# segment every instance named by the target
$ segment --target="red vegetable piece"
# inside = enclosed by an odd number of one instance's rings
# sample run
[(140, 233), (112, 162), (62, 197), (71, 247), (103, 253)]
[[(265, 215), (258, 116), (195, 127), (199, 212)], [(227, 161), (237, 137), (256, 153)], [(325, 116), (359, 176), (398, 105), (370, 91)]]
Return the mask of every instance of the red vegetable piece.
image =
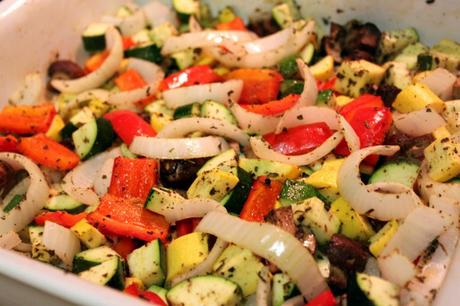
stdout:
[(198, 65), (180, 71), (175, 73), (171, 74), (162, 81), (159, 87), (160, 91), (182, 87), (194, 85), (205, 84), (222, 81), (222, 77), (215, 73), (211, 67), (207, 65)]
[(282, 184), (278, 181), (269, 179), (265, 177), (260, 177), (252, 184), (251, 190), (247, 199), (240, 214), (240, 218), (248, 221), (263, 222), (265, 217), (275, 207), (275, 203), (280, 192), (282, 188)]
[(326, 290), (318, 295), (307, 303), (305, 306), (336, 306), (337, 304), (336, 300), (331, 290)]
[(251, 112), (259, 114), (268, 116), (272, 115), (276, 115), (284, 112), (289, 109), (295, 105), (300, 96), (296, 94), (291, 94), (281, 99), (273, 101), (263, 104), (255, 104), (241, 105), (242, 107)]
[(145, 81), (142, 77), (136, 70), (132, 69), (128, 69), (117, 77), (115, 80), (115, 83), (120, 90), (123, 91), (127, 91), (144, 87), (146, 85), (147, 85)]
[(125, 259), (127, 259), (127, 257), (130, 253), (136, 249), (136, 245), (133, 240), (133, 239), (125, 237), (119, 237), (117, 241), (112, 245), (112, 249)]
[(54, 105), (48, 103), (46, 104), (36, 105), (6, 106), (0, 113), (0, 132), (6, 133), (25, 134), (45, 133), (48, 129), (56, 113)]
[(238, 31), (247, 31), (247, 29), (244, 22), (242, 18), (238, 17), (235, 17), (234, 19), (228, 22), (220, 23), (216, 26), (217, 31), (218, 30), (225, 31), (231, 31), (229, 30)]
[(17, 152), (18, 148), (18, 143), (19, 143), (17, 138), (11, 135), (6, 135), (8, 136), (0, 136), (0, 152)]
[(156, 136), (156, 133), (150, 125), (145, 121), (136, 113), (132, 111), (126, 110), (116, 110), (105, 115), (104, 118), (110, 121), (115, 132), (122, 140), (126, 144), (130, 145), (135, 136), (148, 136), (152, 137)]
[(55, 223), (67, 228), (70, 228), (83, 219), (89, 214), (84, 212), (77, 214), (72, 214), (62, 211), (57, 211), (55, 212), (44, 212), (35, 217), (34, 220), (36, 224), (42, 226), (48, 221)]

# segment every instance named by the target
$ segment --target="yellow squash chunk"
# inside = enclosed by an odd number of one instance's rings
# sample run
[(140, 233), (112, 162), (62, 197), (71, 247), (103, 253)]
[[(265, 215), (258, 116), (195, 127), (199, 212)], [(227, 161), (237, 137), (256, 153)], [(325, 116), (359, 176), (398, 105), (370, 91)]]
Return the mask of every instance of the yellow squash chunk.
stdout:
[(126, 277), (125, 280), (124, 286), (125, 288), (129, 287), (129, 286), (134, 284), (139, 288), (143, 290), (144, 288), (144, 286), (143, 282), (139, 279), (135, 277)]
[(332, 77), (334, 73), (334, 60), (332, 56), (328, 55), (319, 61), (315, 64), (311, 66), (310, 65), (310, 70), (315, 79), (325, 81)]
[(358, 60), (356, 61), (344, 61), (337, 70), (337, 80), (335, 84), (335, 90), (342, 94), (351, 96), (352, 97), (359, 97), (369, 85), (378, 85), (382, 80), (386, 70), (380, 66), (364, 60)]
[(384, 227), (373, 236), (369, 239), (370, 244), (369, 247), (370, 252), (376, 257), (378, 257), (386, 245), (396, 232), (399, 226), (398, 222), (396, 220), (392, 220), (388, 222), (387, 222)]
[(341, 95), (336, 97), (335, 98), (335, 104), (338, 108), (339, 107), (343, 106), (353, 101), (353, 98), (343, 95)]
[(454, 101), (449, 101), (445, 103), (445, 108), (442, 114), (444, 118), (447, 122), (447, 129), (453, 133), (460, 131), (460, 100), (452, 100)]
[(208, 238), (207, 234), (196, 232), (194, 232), (175, 239), (170, 243), (167, 249), (167, 281), (169, 281), (178, 275), (190, 270), (205, 260), (208, 255), (209, 250), (208, 243)]
[(459, 175), (460, 173), (460, 143), (456, 142), (454, 138), (445, 137), (443, 138), (437, 139), (425, 149), (424, 154), (428, 164), (428, 175), (434, 180), (440, 182), (445, 182)]
[(447, 137), (450, 137), (451, 135), (450, 133), (445, 126), (442, 126), (436, 129), (436, 130), (432, 132), (433, 137), (435, 137), (435, 139), (439, 139)]
[(70, 229), (80, 240), (86, 247), (90, 248), (95, 248), (100, 246), (106, 243), (106, 239), (105, 236), (89, 223), (85, 220), (87, 219), (83, 219), (77, 223), (72, 227)]
[(203, 173), (199, 175), (192, 184), (187, 191), (187, 196), (189, 199), (194, 198), (207, 198), (219, 201), (223, 199), (237, 184), (239, 180), (237, 176), (231, 173), (217, 169), (213, 169)]
[(395, 100), (392, 105), (398, 112), (403, 113), (407, 113), (423, 109), (429, 106), (439, 112), (443, 109), (445, 103), (424, 84), (420, 83), (416, 83), (416, 84), (408, 86), (401, 91), (397, 96)]
[(106, 113), (107, 113), (110, 108), (110, 105), (107, 103), (101, 100), (97, 99), (93, 99), (89, 101), (88, 106), (90, 110), (91, 110), (95, 117), (101, 117)]
[(241, 158), (239, 161), (239, 167), (257, 177), (262, 176), (269, 176), (273, 178), (284, 179), (294, 179), (298, 177), (300, 172), (299, 167), (293, 165), (272, 161), (255, 159)]
[(307, 178), (304, 179), (304, 182), (313, 186), (317, 188), (328, 188), (332, 190), (338, 190), (337, 183), (337, 177), (339, 170), (343, 163), (345, 159), (337, 159), (325, 161), (322, 167)]
[(55, 115), (49, 128), (47, 132), (46, 131), (46, 136), (54, 140), (59, 142), (61, 139), (60, 131), (64, 128), (65, 124), (61, 116), (59, 115)]
[(349, 238), (363, 241), (368, 240), (371, 236), (375, 235), (375, 233), (365, 217), (363, 217), (356, 212), (349, 204), (344, 198), (341, 197), (334, 201), (331, 205), (330, 211), (329, 212), (336, 216), (342, 223), (340, 232)]

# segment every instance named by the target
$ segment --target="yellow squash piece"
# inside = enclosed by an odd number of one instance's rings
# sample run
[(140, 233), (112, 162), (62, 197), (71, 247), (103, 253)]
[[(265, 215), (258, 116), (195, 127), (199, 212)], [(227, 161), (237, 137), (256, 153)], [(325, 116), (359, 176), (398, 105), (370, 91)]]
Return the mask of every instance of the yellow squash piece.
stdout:
[(313, 173), (308, 177), (304, 179), (304, 182), (313, 186), (317, 188), (330, 188), (338, 191), (337, 182), (337, 176), (340, 169), (345, 159), (336, 159), (334, 160), (329, 160), (325, 161), (322, 167), (318, 170)]
[(59, 115), (55, 115), (49, 128), (47, 132), (46, 131), (46, 136), (58, 142), (62, 140), (61, 139), (60, 131), (64, 128), (65, 124), (61, 116)]
[(394, 220), (390, 220), (392, 221), (387, 222), (384, 227), (373, 236), (369, 239), (370, 244), (369, 247), (370, 252), (376, 257), (378, 257), (386, 245), (396, 232), (399, 227), (398, 221)]
[(368, 240), (371, 236), (375, 235), (375, 233), (365, 217), (362, 216), (357, 213), (344, 198), (340, 197), (335, 201), (331, 204), (330, 213), (338, 218), (342, 223), (340, 231), (341, 233), (349, 238), (364, 241)]
[(447, 137), (450, 137), (451, 135), (447, 128), (444, 126), (442, 126), (436, 129), (436, 130), (432, 132), (433, 137), (435, 137), (435, 139), (439, 139)]
[(95, 248), (100, 246), (106, 243), (106, 239), (105, 236), (89, 223), (86, 219), (83, 219), (77, 223), (72, 227), (70, 229), (80, 240), (86, 247), (90, 248)]
[(408, 86), (401, 91), (397, 96), (395, 100), (392, 105), (398, 112), (403, 113), (407, 113), (423, 109), (429, 106), (439, 112), (441, 112), (444, 106), (444, 102), (435, 94), (424, 84), (420, 83), (416, 83), (416, 84)]
[(315, 64), (311, 66), (310, 65), (310, 70), (313, 76), (318, 80), (325, 81), (332, 77), (334, 73), (334, 60), (332, 56), (328, 55), (319, 61)]
[(380, 66), (364, 60), (357, 60), (355, 61), (344, 61), (337, 70), (337, 80), (335, 84), (335, 90), (342, 94), (351, 96), (352, 97), (359, 97), (367, 87), (371, 85), (378, 85), (382, 80), (386, 70)]
[(273, 178), (285, 180), (286, 179), (294, 179), (298, 177), (300, 173), (299, 167), (292, 165), (273, 161), (256, 159), (240, 158), (239, 163), (239, 167), (257, 177), (262, 176), (269, 176)]
[(339, 107), (343, 106), (353, 101), (353, 98), (343, 95), (341, 95), (336, 97), (335, 98), (335, 104), (338, 108)]
[(176, 276), (190, 270), (205, 260), (208, 255), (209, 250), (208, 243), (208, 235), (200, 232), (194, 232), (175, 239), (170, 243), (167, 249), (167, 281), (171, 281)]
[(424, 152), (425, 157), (428, 163), (428, 175), (434, 180), (440, 182), (445, 182), (459, 175), (460, 173), (460, 143), (456, 141), (454, 137), (445, 137), (443, 138), (437, 139), (426, 148)]
[(218, 201), (222, 200), (237, 184), (239, 180), (237, 176), (231, 173), (224, 171), (220, 170), (216, 168), (205, 172), (199, 175), (192, 184), (187, 191), (187, 196), (189, 199), (194, 198), (205, 198), (212, 199)]
[(126, 277), (125, 280), (124, 287), (126, 288), (133, 284), (134, 284), (139, 288), (142, 290), (144, 289), (144, 285), (142, 281), (139, 279), (135, 277)]
[(103, 115), (109, 111), (110, 107), (111, 106), (107, 103), (101, 100), (97, 99), (93, 99), (89, 101), (88, 106), (94, 115), (94, 116), (98, 118), (103, 116)]

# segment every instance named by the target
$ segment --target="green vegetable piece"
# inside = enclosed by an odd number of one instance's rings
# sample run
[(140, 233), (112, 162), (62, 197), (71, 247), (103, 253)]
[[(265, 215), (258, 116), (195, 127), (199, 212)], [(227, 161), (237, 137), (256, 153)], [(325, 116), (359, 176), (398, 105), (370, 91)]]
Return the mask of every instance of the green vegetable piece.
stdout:
[(301, 181), (291, 180), (289, 179), (285, 181), (281, 192), (279, 200), (282, 206), (287, 206), (301, 202), (308, 198), (317, 197), (324, 202), (328, 202), (318, 191), (315, 187), (312, 186)]
[(291, 78), (295, 76), (298, 72), (298, 67), (296, 61), (296, 56), (289, 56), (281, 61), (279, 64), (279, 69), (284, 78)]
[(4, 212), (7, 213), (9, 212), (16, 207), (24, 200), (25, 196), (25, 195), (16, 194), (3, 209)]

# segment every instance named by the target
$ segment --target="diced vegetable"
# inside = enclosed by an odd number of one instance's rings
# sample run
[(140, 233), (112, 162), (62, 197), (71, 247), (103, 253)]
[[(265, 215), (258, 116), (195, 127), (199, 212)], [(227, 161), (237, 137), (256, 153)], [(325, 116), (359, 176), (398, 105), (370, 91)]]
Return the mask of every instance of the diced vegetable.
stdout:
[(384, 76), (385, 70), (381, 67), (365, 60), (360, 60), (356, 61), (344, 61), (338, 69), (336, 74), (337, 78), (334, 89), (340, 93), (354, 97), (360, 96), (369, 85), (378, 85)]
[(130, 272), (133, 276), (141, 280), (146, 287), (153, 285), (162, 285), (166, 277), (166, 254), (162, 242), (158, 239), (150, 242), (144, 246), (135, 250), (128, 256), (127, 260)]
[(79, 238), (84, 245), (90, 249), (98, 247), (106, 243), (105, 236), (101, 233), (94, 227), (88, 223), (86, 219), (82, 219), (69, 229)]
[(81, 159), (87, 159), (107, 149), (111, 146), (115, 136), (111, 123), (107, 120), (103, 118), (99, 118), (97, 119), (92, 119), (72, 133), (72, 139), (76, 150)]
[(272, 115), (277, 115), (283, 113), (294, 106), (298, 100), (300, 96), (296, 94), (291, 94), (282, 98), (282, 99), (269, 102), (262, 104), (256, 104), (242, 105), (242, 107), (251, 112), (263, 115), (271, 116)]
[(112, 125), (114, 131), (126, 144), (130, 145), (135, 136), (148, 136), (152, 137), (156, 136), (156, 133), (149, 124), (142, 119), (139, 115), (131, 111), (125, 110), (119, 110), (117, 111), (113, 111), (105, 115), (104, 118), (109, 121)]
[(172, 89), (181, 87), (202, 84), (206, 84), (220, 81), (222, 78), (218, 75), (207, 65), (203, 65), (191, 67), (186, 69), (172, 74), (165, 78), (160, 85), (159, 90), (163, 91), (168, 89)]
[(408, 113), (414, 111), (420, 110), (429, 106), (433, 108), (438, 111), (442, 111), (444, 104), (442, 100), (437, 96), (424, 84), (420, 83), (416, 83), (405, 88), (397, 95), (396, 99), (392, 105), (396, 110), (402, 113)]
[(41, 226), (45, 224), (46, 221), (49, 221), (58, 224), (67, 228), (70, 228), (85, 218), (88, 214), (84, 212), (74, 215), (66, 212), (60, 211), (54, 212), (44, 212), (35, 217), (34, 220), (36, 224)]
[(42, 104), (40, 105), (35, 105), (31, 106), (27, 105), (15, 106), (6, 106), (0, 113), (0, 132), (9, 133), (24, 134), (45, 133), (47, 132), (56, 113), (55, 107), (51, 104)]

